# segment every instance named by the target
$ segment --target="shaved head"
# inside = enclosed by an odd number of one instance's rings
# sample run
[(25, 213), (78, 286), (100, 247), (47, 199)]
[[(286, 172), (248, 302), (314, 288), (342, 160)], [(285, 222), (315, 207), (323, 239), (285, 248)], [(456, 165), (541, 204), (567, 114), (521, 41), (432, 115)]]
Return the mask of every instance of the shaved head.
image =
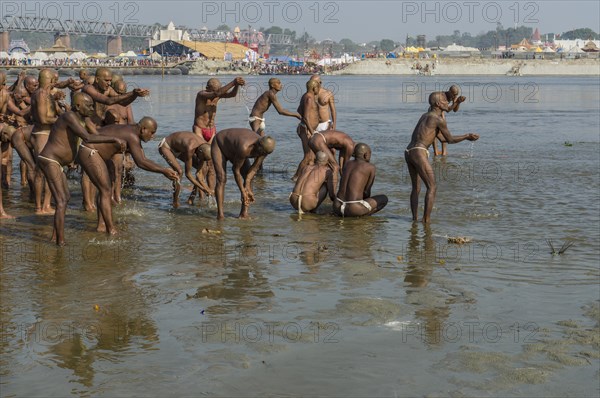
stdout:
[(201, 157), (205, 160), (211, 160), (212, 156), (211, 155), (211, 145), (207, 143), (204, 143), (197, 148), (196, 151), (198, 157)]
[(263, 150), (266, 154), (269, 154), (273, 152), (275, 148), (275, 141), (272, 137), (268, 136), (263, 136), (259, 141), (259, 143)]
[(147, 117), (147, 116), (142, 118), (139, 122), (139, 124), (142, 128), (146, 128), (151, 130), (155, 132), (157, 129), (157, 122), (151, 117)]
[(328, 159), (327, 155), (322, 151), (318, 151), (316, 154), (316, 162), (320, 164), (324, 164), (327, 163)]
[(358, 159), (366, 159), (365, 155), (372, 153), (370, 148), (367, 144), (363, 143), (357, 143), (354, 149), (353, 156)]

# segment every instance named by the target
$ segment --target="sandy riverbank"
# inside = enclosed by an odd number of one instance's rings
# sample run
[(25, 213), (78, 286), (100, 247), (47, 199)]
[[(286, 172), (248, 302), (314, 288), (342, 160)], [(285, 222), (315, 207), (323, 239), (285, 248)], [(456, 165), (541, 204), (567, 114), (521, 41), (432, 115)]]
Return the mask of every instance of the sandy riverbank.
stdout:
[[(517, 67), (521, 76), (563, 75), (570, 76), (600, 76), (600, 60), (596, 59), (562, 60), (547, 60), (483, 59), (464, 58), (458, 59), (444, 58), (438, 60), (434, 73), (436, 75), (506, 75)], [(340, 71), (331, 72), (336, 75), (416, 75), (415, 70), (411, 69), (417, 60), (409, 59), (392, 59), (390, 65), (386, 65), (386, 59), (369, 59), (355, 63)], [(423, 59), (419, 61), (423, 66), (427, 63), (431, 64), (434, 59)]]

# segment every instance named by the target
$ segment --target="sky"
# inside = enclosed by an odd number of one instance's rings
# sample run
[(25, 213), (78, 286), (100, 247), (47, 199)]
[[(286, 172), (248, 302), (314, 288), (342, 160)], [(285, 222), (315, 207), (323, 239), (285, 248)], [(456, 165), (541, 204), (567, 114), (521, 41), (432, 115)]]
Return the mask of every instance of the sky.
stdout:
[(164, 24), (173, 21), (177, 26), (182, 25), (194, 28), (206, 27), (213, 29), (222, 24), (243, 29), (278, 26), (296, 31), (298, 37), (305, 31), (318, 40), (330, 39), (338, 41), (346, 37), (358, 43), (386, 39), (403, 42), (407, 35), (425, 34), (428, 40), (433, 40), (436, 35), (450, 35), (456, 30), (474, 35), (495, 29), (498, 21), (506, 28), (522, 25), (540, 29), (541, 34), (550, 32), (559, 33), (582, 27), (589, 27), (596, 32), (600, 32), (600, 1), (482, 1), (468, 0), (446, 1), (315, 1), (260, 0), (254, 1), (142, 0), (60, 1), (4, 1), (0, 2), (0, 12), (3, 16), (13, 14), (68, 19), (82, 19), (98, 21), (150, 24), (156, 22)]

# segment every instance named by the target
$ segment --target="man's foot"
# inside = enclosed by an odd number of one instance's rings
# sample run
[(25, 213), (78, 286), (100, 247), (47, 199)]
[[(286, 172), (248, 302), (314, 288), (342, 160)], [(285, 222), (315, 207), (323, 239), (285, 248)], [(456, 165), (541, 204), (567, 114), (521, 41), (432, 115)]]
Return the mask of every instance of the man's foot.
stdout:
[(189, 205), (193, 205), (194, 203), (194, 199), (195, 198), (191, 197), (187, 199), (187, 204)]
[(0, 219), (14, 219), (15, 217), (6, 213), (7, 212), (3, 212), (1, 213), (0, 214)]
[(178, 207), (179, 209), (180, 205), (179, 201), (175, 201), (174, 203), (173, 201), (173, 208), (177, 209)]
[(223, 214), (219, 214), (217, 217), (217, 220), (224, 220), (224, 218), (225, 218)]
[(85, 211), (88, 212), (95, 212), (97, 209), (95, 205), (85, 204), (84, 202), (83, 206)]

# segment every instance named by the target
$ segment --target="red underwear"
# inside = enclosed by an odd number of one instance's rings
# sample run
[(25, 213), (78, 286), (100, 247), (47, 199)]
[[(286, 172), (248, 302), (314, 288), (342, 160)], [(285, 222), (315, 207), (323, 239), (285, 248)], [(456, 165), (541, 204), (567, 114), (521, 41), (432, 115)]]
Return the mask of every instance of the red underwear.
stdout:
[(201, 128), (202, 135), (204, 139), (208, 142), (209, 142), (216, 133), (216, 126), (214, 126), (210, 128)]

